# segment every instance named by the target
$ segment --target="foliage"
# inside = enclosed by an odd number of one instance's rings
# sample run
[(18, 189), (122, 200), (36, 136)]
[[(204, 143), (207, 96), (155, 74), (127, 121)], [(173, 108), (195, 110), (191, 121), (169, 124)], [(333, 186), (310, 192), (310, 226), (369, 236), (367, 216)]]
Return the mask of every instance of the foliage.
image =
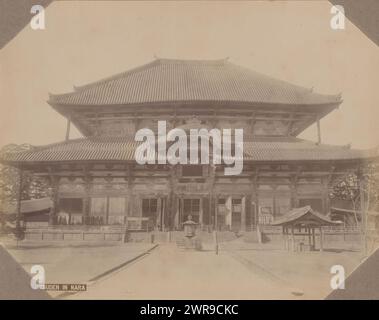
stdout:
[[(365, 168), (363, 176), (364, 181), (363, 186), (363, 190), (365, 202), (364, 201), (366, 210), (379, 211), (379, 163), (369, 163)], [(339, 184), (335, 185), (330, 196), (334, 199), (350, 200), (352, 204), (352, 209), (356, 211), (360, 211), (360, 201), (361, 203), (360, 194), (360, 182), (357, 174), (353, 173), (346, 176)]]
[[(22, 230), (19, 228), (12, 228), (12, 225), (15, 221), (15, 213), (8, 210), (18, 201), (20, 189), (21, 189), (21, 200), (37, 199), (49, 196), (51, 191), (47, 180), (40, 177), (36, 177), (32, 172), (22, 171), (22, 184), (20, 188), (20, 171), (18, 168), (6, 165), (0, 164), (0, 228), (2, 232), (8, 233), (13, 232), (17, 238), (22, 238)], [(18, 152), (28, 150), (33, 147), (29, 145), (19, 145), (11, 144), (4, 147), (0, 150), (0, 159), (2, 154), (9, 152)]]
[[(20, 182), (20, 170), (14, 167), (0, 164), (0, 203), (9, 203), (17, 201), (20, 188), (19, 184)], [(22, 175), (21, 200), (26, 200), (42, 198), (48, 196), (49, 190), (48, 182), (44, 179), (35, 176), (31, 173), (23, 170)], [(27, 150), (32, 147), (28, 145), (22, 145), (18, 146), (13, 144), (6, 146), (0, 150), (0, 155), (7, 152), (17, 152)]]

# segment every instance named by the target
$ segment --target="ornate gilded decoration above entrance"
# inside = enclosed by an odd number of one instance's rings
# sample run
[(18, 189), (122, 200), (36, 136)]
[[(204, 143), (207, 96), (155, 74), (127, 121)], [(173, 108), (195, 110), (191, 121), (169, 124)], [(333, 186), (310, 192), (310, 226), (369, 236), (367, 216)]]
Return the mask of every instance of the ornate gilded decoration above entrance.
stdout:
[(192, 129), (208, 129), (208, 130), (212, 129), (209, 125), (205, 123), (200, 120), (195, 116), (193, 116), (186, 120), (185, 119), (184, 124), (177, 126), (177, 127), (186, 131), (188, 131)]

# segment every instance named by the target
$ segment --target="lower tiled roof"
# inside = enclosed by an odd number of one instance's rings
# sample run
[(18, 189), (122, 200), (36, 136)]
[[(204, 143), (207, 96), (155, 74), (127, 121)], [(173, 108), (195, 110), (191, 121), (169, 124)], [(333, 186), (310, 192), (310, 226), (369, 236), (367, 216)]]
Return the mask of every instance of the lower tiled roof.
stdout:
[(134, 153), (139, 143), (133, 140), (124, 138), (94, 137), (83, 138), (60, 142), (44, 146), (33, 147), (31, 150), (19, 152), (9, 152), (4, 154), (1, 158), (2, 161), (21, 162), (46, 162), (69, 161), (89, 161), (94, 160), (98, 161), (105, 160), (114, 160), (129, 161), (134, 160)]
[[(0, 161), (6, 163), (19, 162), (17, 163), (46, 162), (83, 161), (135, 161), (135, 151), (140, 143), (130, 138), (122, 137), (90, 137), (61, 142), (44, 146), (33, 147), (29, 150), (18, 152), (9, 152), (5, 153), (0, 156)], [(374, 149), (366, 150), (361, 150), (351, 149), (346, 146), (319, 145), (313, 142), (290, 137), (281, 138), (275, 137), (254, 139), (253, 141), (244, 142), (244, 161), (281, 161), (344, 160), (365, 159), (379, 156), (378, 150)]]
[(293, 139), (289, 138), (289, 139), (268, 140), (247, 142), (244, 143), (244, 160), (261, 161), (284, 161), (329, 160), (340, 160), (361, 159), (375, 157), (379, 155), (376, 149), (362, 150), (356, 149), (352, 149), (348, 146), (337, 146), (333, 145), (319, 144), (309, 141), (295, 138)]

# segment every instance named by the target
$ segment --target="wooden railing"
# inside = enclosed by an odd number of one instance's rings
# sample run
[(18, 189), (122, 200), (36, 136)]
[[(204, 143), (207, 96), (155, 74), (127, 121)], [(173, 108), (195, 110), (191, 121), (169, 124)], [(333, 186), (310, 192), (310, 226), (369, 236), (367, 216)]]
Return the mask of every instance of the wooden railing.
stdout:
[(111, 228), (120, 228), (124, 230), (127, 228), (130, 230), (137, 231), (141, 230), (145, 231), (149, 231), (153, 228), (153, 224), (151, 220), (147, 217), (137, 217), (115, 216), (108, 216), (108, 224), (105, 223), (104, 217), (98, 216), (91, 216), (84, 220), (85, 223), (67, 224), (57, 224), (52, 226), (45, 223), (41, 224), (33, 223), (27, 223), (27, 230), (40, 229), (44, 230), (49, 229), (54, 230), (58, 229), (73, 230), (82, 230), (84, 226), (84, 228), (88, 229)]
[(274, 220), (274, 218), (272, 214), (259, 214), (258, 217), (258, 223), (261, 225), (270, 225)]

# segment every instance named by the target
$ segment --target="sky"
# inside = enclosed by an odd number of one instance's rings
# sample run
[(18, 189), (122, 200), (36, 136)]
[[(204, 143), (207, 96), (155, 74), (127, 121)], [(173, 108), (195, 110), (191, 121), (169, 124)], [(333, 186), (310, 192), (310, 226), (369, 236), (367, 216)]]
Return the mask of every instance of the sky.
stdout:
[[(379, 64), (379, 48), (346, 18), (345, 30), (333, 30), (330, 26), (332, 4), (326, 1), (301, 1), (181, 2), (63, 1), (51, 3), (45, 12), (46, 30), (33, 30), (29, 24), (0, 51), (0, 147), (9, 143), (40, 145), (61, 141), (65, 139), (66, 120), (46, 103), (49, 93), (63, 93), (72, 91), (74, 85), (83, 85), (152, 61), (154, 57), (182, 59), (217, 59), (229, 57), (229, 61), (286, 81), (309, 88), (313, 87), (315, 92), (330, 94), (342, 93), (343, 102), (339, 108), (321, 120), (322, 143), (343, 145), (350, 144), (355, 148), (371, 148), (379, 145), (379, 106), (378, 102)], [(318, 136), (314, 124), (298, 137), (316, 141)], [(72, 127), (70, 138), (80, 137), (79, 131)]]

